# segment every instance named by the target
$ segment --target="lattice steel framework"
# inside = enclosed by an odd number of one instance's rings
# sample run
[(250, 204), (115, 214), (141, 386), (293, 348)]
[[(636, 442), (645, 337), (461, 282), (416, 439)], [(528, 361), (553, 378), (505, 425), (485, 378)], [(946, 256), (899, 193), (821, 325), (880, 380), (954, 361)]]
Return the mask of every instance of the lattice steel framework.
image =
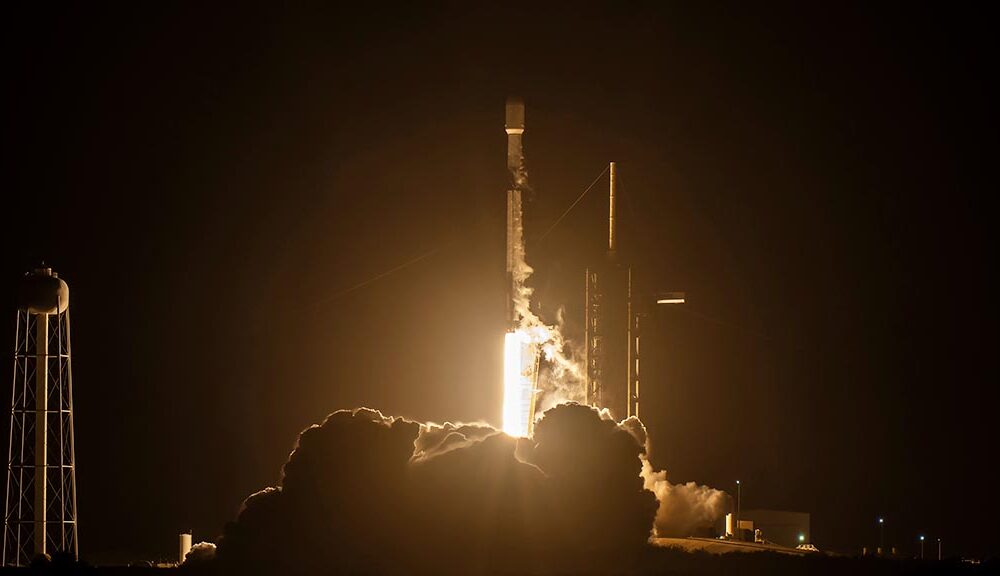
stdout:
[(599, 281), (600, 277), (596, 271), (589, 268), (585, 269), (585, 339), (586, 343), (585, 352), (585, 360), (587, 373), (586, 388), (586, 403), (593, 406), (604, 407), (603, 349), (604, 341), (604, 328), (602, 314), (602, 301)]
[(68, 553), (78, 558), (77, 518), (69, 311), (67, 307), (62, 313), (37, 314), (23, 310), (19, 311), (17, 319), (6, 492), (3, 564), (25, 566), (40, 553)]
[(640, 323), (641, 316), (633, 302), (632, 271), (630, 267), (623, 267), (610, 263), (601, 266), (587, 268), (585, 288), (585, 313), (586, 367), (587, 371), (586, 396), (588, 404), (608, 409), (614, 418), (621, 419), (639, 415), (640, 393), (639, 361)]

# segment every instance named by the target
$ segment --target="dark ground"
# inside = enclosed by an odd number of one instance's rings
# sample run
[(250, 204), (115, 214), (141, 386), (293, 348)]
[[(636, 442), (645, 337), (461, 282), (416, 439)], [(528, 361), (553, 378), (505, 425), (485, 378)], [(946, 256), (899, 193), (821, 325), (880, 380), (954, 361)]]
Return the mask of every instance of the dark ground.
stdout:
[[(798, 557), (767, 553), (713, 555), (702, 553), (691, 553), (651, 548), (648, 555), (635, 561), (635, 565), (626, 573), (641, 575), (658, 575), (727, 576), (738, 575), (759, 576), (850, 574), (861, 576), (893, 575), (898, 576), (928, 576), (950, 574), (969, 576), (997, 574), (1000, 567), (996, 560), (978, 565), (967, 564), (956, 558), (949, 558), (942, 561), (893, 560), (887, 559), (818, 556), (810, 557)], [(65, 566), (31, 569), (0, 569), (0, 574), (57, 573), (75, 573), (101, 575), (127, 574), (132, 575), (175, 573), (209, 576), (228, 573), (210, 565), (172, 569), (141, 567), (96, 567), (69, 565)], [(339, 574), (334, 570), (329, 574)]]

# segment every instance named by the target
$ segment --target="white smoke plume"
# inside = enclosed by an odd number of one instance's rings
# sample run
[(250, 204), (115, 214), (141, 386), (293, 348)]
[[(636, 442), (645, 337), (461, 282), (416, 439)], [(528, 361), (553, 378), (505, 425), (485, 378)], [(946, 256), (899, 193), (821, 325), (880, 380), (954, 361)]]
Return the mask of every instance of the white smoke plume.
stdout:
[(447, 422), (440, 424), (429, 422), (420, 425), (420, 429), (417, 437), (414, 441), (414, 450), (410, 463), (417, 463), (431, 459), (439, 455), (450, 451), (462, 449), (482, 440), (491, 435), (500, 432), (491, 425), (483, 422), (469, 423), (455, 423)]
[[(619, 422), (619, 427), (629, 432), (645, 450), (640, 456), (642, 464), (641, 474), (645, 489), (654, 493), (658, 502), (658, 506), (653, 529), (653, 537), (683, 537), (696, 535), (713, 527), (726, 513), (729, 508), (730, 497), (723, 491), (691, 482), (684, 484), (672, 484), (668, 480), (666, 471), (654, 469), (648, 458), (650, 451), (649, 439), (644, 424), (634, 416)], [(607, 411), (602, 411), (602, 417), (611, 418)]]
[[(542, 365), (538, 381), (539, 394), (538, 403), (539, 413), (557, 405), (569, 402), (586, 404), (586, 393), (584, 367), (581, 350), (563, 336), (563, 326), (562, 311), (560, 310), (555, 324), (550, 326), (543, 325), (532, 329), (533, 338), (537, 338), (545, 361)], [(540, 321), (537, 316), (533, 318)]]
[[(563, 309), (558, 310), (555, 324), (547, 324), (531, 309), (531, 297), (534, 291), (527, 283), (534, 270), (527, 262), (523, 231), (523, 218), (519, 217), (515, 221), (512, 277), (514, 284), (512, 298), (519, 329), (528, 334), (532, 341), (539, 346), (546, 361), (539, 382), (541, 395), (538, 413), (565, 402), (585, 403), (585, 374), (580, 350), (569, 343), (563, 335)], [(516, 187), (520, 190), (527, 190), (526, 175), (522, 169), (514, 178)]]
[(654, 525), (654, 537), (680, 537), (693, 535), (704, 529), (712, 527), (727, 512), (729, 505), (729, 498), (726, 492), (692, 482), (681, 484), (673, 484), (669, 482), (665, 471), (656, 471), (646, 457), (642, 457), (642, 474), (645, 489), (654, 493), (659, 504)]

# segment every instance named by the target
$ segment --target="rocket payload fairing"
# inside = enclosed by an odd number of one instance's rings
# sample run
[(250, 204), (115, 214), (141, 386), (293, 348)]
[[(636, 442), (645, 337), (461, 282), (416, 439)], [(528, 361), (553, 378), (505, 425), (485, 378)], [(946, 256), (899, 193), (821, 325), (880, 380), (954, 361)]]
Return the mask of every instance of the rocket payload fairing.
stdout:
[(506, 103), (506, 115), (505, 128), (507, 135), (507, 167), (511, 176), (511, 184), (507, 192), (507, 225), (506, 248), (507, 298), (507, 317), (508, 329), (517, 329), (519, 319), (514, 303), (518, 288), (518, 268), (524, 260), (522, 190), (526, 182), (526, 175), (522, 147), (522, 136), (524, 132), (524, 104), (520, 98), (510, 97)]

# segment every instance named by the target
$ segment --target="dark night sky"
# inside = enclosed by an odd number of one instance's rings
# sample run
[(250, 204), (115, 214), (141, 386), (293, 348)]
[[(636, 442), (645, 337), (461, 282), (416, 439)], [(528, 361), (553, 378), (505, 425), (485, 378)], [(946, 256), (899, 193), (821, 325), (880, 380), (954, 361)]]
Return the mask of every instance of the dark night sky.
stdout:
[[(422, 420), (499, 420), (503, 311), (504, 97), (521, 93), (527, 102), (526, 156), (537, 199), (528, 206), (528, 238), (536, 238), (612, 159), (620, 162), (626, 224), (622, 243), (648, 287), (687, 289), (689, 306), (655, 312), (657, 382), (643, 382), (655, 460), (676, 481), (694, 480), (731, 491), (736, 477), (746, 484), (744, 506), (810, 511), (817, 546), (849, 552), (877, 542), (876, 516), (885, 515), (887, 541), (912, 551), (918, 533), (944, 538), (946, 553), (997, 555), (996, 389), (996, 260), (985, 197), (996, 186), (985, 170), (995, 155), (994, 72), (986, 16), (969, 7), (944, 12), (912, 6), (803, 8), (605, 7), (390, 9), (377, 3), (364, 13), (332, 9), (138, 5), (130, 8), (48, 7), (3, 15), (2, 241), (3, 350), (13, 349), (13, 288), (19, 275), (43, 258), (71, 284), (81, 553), (97, 561), (172, 556), (179, 529), (192, 527), (197, 539), (213, 539), (247, 494), (275, 482), (299, 430), (336, 409), (364, 405)], [(582, 268), (604, 239), (603, 184), (545, 240), (528, 245), (544, 314), (566, 305), (571, 329), (579, 329)], [(344, 289), (436, 248), (432, 256), (354, 292)]]

